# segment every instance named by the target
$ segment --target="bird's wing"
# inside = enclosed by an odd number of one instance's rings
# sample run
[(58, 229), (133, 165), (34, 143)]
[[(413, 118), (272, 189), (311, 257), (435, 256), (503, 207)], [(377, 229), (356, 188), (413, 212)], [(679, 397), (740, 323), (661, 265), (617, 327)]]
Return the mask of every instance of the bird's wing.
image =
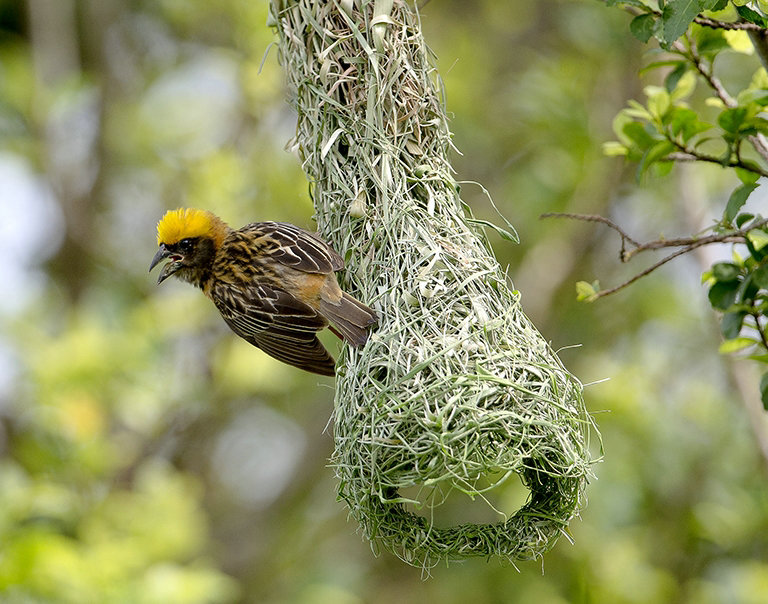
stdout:
[(278, 360), (297, 367), (323, 375), (334, 375), (334, 360), (316, 337), (316, 333), (327, 325), (327, 321), (314, 310), (284, 290), (262, 283), (255, 283), (245, 291), (237, 290), (224, 282), (213, 286), (212, 298), (225, 321), (236, 334)]
[(280, 337), (266, 332), (253, 338), (251, 342), (265, 353), (282, 362), (307, 371), (327, 376), (335, 376), (335, 360), (315, 335), (312, 340), (305, 342), (298, 342), (294, 340), (287, 341)]
[(262, 222), (250, 224), (240, 230), (245, 234), (253, 236), (259, 248), (259, 254), (269, 257), (282, 264), (304, 272), (326, 274), (343, 269), (344, 262), (340, 255), (328, 244), (315, 234), (288, 223), (276, 222)]

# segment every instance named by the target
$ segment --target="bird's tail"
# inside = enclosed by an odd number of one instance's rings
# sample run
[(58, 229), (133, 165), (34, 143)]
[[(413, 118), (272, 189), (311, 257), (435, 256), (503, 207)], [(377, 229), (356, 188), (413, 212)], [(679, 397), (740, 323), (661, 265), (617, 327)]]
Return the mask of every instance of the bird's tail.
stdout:
[(331, 323), (330, 329), (353, 346), (361, 346), (365, 344), (368, 338), (368, 328), (378, 322), (377, 314), (370, 308), (346, 293), (343, 293), (341, 300), (338, 304), (323, 302), (320, 309), (322, 313)]

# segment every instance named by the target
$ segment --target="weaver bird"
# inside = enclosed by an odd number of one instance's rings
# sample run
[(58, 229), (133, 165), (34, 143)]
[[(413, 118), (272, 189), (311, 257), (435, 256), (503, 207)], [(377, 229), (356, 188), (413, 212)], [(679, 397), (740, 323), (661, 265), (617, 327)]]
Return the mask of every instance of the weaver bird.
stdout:
[(344, 268), (343, 258), (317, 235), (290, 224), (278, 222), (256, 222), (235, 230), (211, 212), (195, 209), (178, 209), (167, 212), (157, 224), (157, 240), (159, 248), (150, 265), (150, 271), (165, 258), (170, 259), (159, 274), (158, 285), (173, 275), (198, 287), (211, 299), (232, 331), (267, 354), (287, 364), (322, 375), (334, 376), (335, 361), (315, 335), (326, 327), (353, 346), (362, 346), (367, 340), (369, 327), (377, 322), (376, 312), (340, 289), (334, 272)]

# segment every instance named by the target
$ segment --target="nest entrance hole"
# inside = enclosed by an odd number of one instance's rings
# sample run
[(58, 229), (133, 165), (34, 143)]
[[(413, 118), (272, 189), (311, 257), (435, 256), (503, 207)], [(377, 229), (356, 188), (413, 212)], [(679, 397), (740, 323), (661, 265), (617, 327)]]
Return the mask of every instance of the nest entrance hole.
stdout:
[(436, 528), (447, 528), (468, 523), (481, 524), (490, 524), (506, 521), (526, 505), (530, 500), (530, 491), (516, 473), (506, 476), (501, 471), (483, 476), (470, 486), (458, 487), (447, 480), (429, 485), (416, 485), (400, 489), (396, 496), (402, 500), (407, 511), (423, 518)]

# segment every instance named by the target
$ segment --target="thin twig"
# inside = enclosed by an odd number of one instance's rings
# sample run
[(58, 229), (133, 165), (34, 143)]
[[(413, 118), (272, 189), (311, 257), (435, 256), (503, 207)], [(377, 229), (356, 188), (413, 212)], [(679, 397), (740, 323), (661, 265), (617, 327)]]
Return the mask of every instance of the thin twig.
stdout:
[(598, 222), (608, 226), (620, 234), (620, 236), (635, 247), (639, 247), (641, 244), (629, 235), (618, 225), (609, 219), (600, 215), (569, 213), (556, 213), (551, 213), (541, 214), (540, 219), (555, 217), (556, 218), (565, 218), (588, 222)]
[(684, 246), (693, 249), (702, 245), (706, 245), (714, 243), (744, 243), (744, 236), (734, 235), (711, 235), (699, 238), (695, 237), (691, 237), (671, 239), (660, 239), (644, 243), (629, 251), (623, 256), (622, 261), (627, 262), (634, 256), (642, 251), (663, 249), (673, 247), (680, 247)]
[(768, 171), (756, 164), (743, 162), (735, 159), (731, 159), (724, 163), (720, 158), (703, 154), (687, 148), (676, 141), (668, 138), (670, 142), (680, 149), (680, 151), (670, 153), (659, 161), (672, 161), (693, 162), (697, 161), (716, 164), (725, 167), (737, 167), (763, 176), (768, 177)]
[[(750, 231), (768, 225), (768, 218), (753, 223), (745, 228), (722, 234), (714, 234), (703, 237), (694, 236), (669, 239), (659, 239), (641, 243), (630, 236), (618, 225), (609, 219), (599, 215), (568, 213), (545, 213), (539, 218), (565, 218), (589, 222), (596, 222), (604, 224), (615, 231), (621, 236), (622, 244), (620, 252), (620, 262), (627, 262), (636, 255), (644, 251), (664, 249), (674, 247), (682, 248), (663, 258), (624, 282), (612, 288), (598, 291), (592, 300), (618, 292), (672, 260), (703, 246), (718, 243), (745, 243), (747, 235)], [(625, 250), (625, 242), (630, 243), (635, 249)]]
[(747, 22), (728, 22), (699, 16), (694, 19), (694, 22), (699, 25), (716, 29), (754, 31), (760, 31), (764, 28), (756, 24)]
[(659, 261), (622, 283), (609, 289), (597, 291), (591, 299), (593, 300), (613, 294), (627, 287), (633, 283), (651, 273), (668, 262), (695, 249), (693, 246), (688, 248), (684, 248), (673, 253)]
[(768, 162), (768, 143), (766, 143), (765, 137), (761, 134), (756, 134), (758, 135), (749, 136), (748, 139), (752, 144), (755, 149), (758, 153), (764, 160)]
[(687, 47), (679, 40), (675, 41), (672, 48), (685, 57), (688, 58), (700, 74), (714, 91), (726, 107), (732, 108), (738, 105), (737, 101), (729, 94), (720, 81), (713, 73), (712, 68), (708, 69), (703, 59), (686, 34), (686, 40), (689, 42)]

